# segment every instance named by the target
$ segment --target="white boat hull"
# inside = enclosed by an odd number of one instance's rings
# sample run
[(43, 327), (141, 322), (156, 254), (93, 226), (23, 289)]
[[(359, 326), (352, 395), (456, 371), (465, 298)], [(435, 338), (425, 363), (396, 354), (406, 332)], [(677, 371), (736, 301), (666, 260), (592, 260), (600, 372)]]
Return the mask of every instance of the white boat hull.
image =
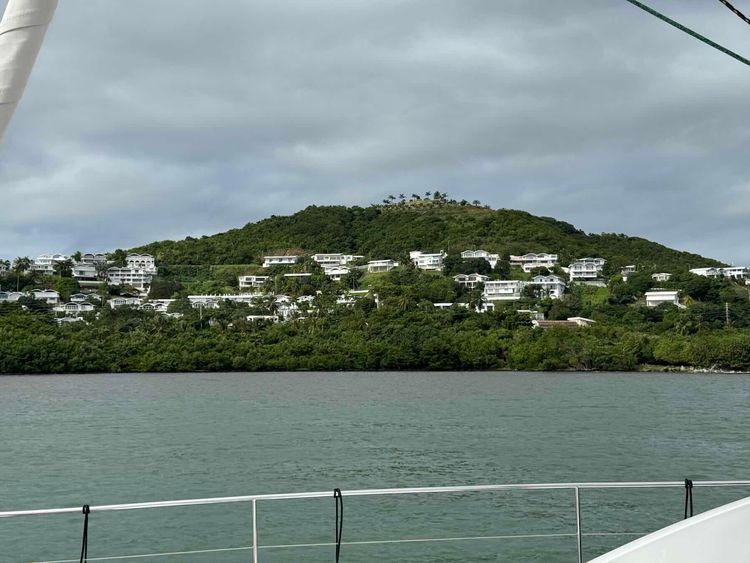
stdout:
[(750, 560), (750, 498), (746, 498), (697, 515), (647, 535), (590, 561), (589, 563), (746, 563)]

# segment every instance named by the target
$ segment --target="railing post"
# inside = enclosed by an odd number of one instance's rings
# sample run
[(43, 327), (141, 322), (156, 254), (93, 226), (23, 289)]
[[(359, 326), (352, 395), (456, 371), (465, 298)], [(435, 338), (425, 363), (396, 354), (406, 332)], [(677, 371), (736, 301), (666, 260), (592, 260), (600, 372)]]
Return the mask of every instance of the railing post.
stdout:
[(253, 538), (252, 542), (253, 554), (253, 563), (258, 563), (258, 543), (257, 522), (257, 518), (256, 499), (252, 499), (252, 532)]
[(583, 563), (582, 536), (581, 521), (580, 498), (580, 491), (579, 487), (575, 487), (575, 499), (576, 521), (576, 529), (577, 551), (577, 559), (578, 563)]

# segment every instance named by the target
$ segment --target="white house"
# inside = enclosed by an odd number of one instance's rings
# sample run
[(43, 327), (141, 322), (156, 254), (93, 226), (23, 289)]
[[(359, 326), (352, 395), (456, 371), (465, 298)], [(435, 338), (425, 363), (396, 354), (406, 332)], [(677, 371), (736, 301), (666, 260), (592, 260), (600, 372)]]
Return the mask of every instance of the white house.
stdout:
[(135, 270), (141, 270), (154, 275), (158, 272), (153, 256), (146, 254), (131, 254), (126, 256), (126, 263), (128, 268)]
[(339, 253), (330, 253), (328, 254), (322, 253), (312, 255), (313, 260), (325, 269), (345, 265), (360, 259), (364, 259), (364, 256), (356, 255), (346, 255)]
[(714, 278), (718, 278), (722, 276), (722, 268), (707, 267), (705, 268), (699, 268), (689, 269), (690, 273), (701, 276), (705, 277)]
[(482, 284), (489, 280), (489, 276), (484, 275), (476, 273), (472, 274), (460, 274), (456, 275), (453, 279), (459, 286), (464, 287), (470, 289), (474, 289), (480, 284)]
[(598, 279), (603, 269), (606, 260), (602, 258), (595, 258), (587, 257), (576, 260), (569, 267), (569, 276), (571, 281), (581, 281), (594, 280)]
[(495, 267), (500, 258), (498, 254), (492, 254), (484, 250), (478, 249), (480, 250), (467, 250), (462, 252), (461, 255), (462, 259), (477, 259), (477, 258), (486, 260), (490, 265), (493, 269)]
[(70, 260), (69, 256), (61, 254), (42, 254), (35, 259), (31, 267), (33, 271), (41, 273), (44, 275), (54, 275), (54, 265), (61, 262), (65, 262)]
[(539, 275), (532, 278), (532, 280), (526, 285), (537, 287), (540, 289), (542, 294), (550, 298), (554, 299), (561, 298), (566, 288), (566, 285), (560, 277), (553, 275), (544, 276)]
[(293, 265), (297, 263), (300, 257), (293, 255), (289, 256), (265, 256), (264, 261), (262, 265), (263, 268), (268, 268), (274, 266), (288, 266)]
[(325, 268), (325, 274), (333, 280), (336, 281), (340, 281), (343, 276), (347, 275), (350, 271), (349, 267), (338, 266), (340, 267)]
[(289, 273), (283, 274), (284, 279), (285, 278), (293, 278), (302, 280), (303, 279), (312, 277), (312, 273), (306, 272), (302, 272), (304, 273)]
[(629, 274), (637, 272), (636, 271), (636, 266), (634, 265), (625, 265), (621, 270), (621, 275), (624, 282), (627, 282)]
[(73, 294), (69, 297), (70, 302), (78, 303), (82, 303), (87, 301), (87, 295), (82, 293), (75, 293), (77, 294)]
[(645, 293), (646, 303), (646, 307), (656, 307), (664, 303), (669, 303), (679, 307), (679, 291), (673, 290), (654, 289)]
[(93, 264), (96, 263), (106, 263), (107, 261), (106, 255), (102, 253), (85, 253), (81, 255), (81, 259), (79, 263)]
[(203, 295), (189, 295), (188, 298), (193, 308), (205, 307), (206, 308), (218, 308), (220, 301), (227, 301), (237, 303), (242, 303), (251, 304), (265, 296), (263, 294), (255, 293), (246, 293), (242, 294)]
[(60, 296), (58, 292), (53, 290), (34, 290), (31, 292), (34, 299), (43, 301), (51, 305), (56, 305), (60, 303)]
[(746, 267), (738, 266), (727, 267), (721, 268), (722, 273), (724, 277), (728, 278), (737, 279), (746, 279), (750, 278), (750, 268)]
[(151, 299), (139, 305), (139, 309), (153, 311), (163, 313), (167, 313), (168, 311), (169, 305), (175, 301), (174, 299)]
[(520, 267), (527, 273), (537, 268), (553, 268), (558, 262), (558, 254), (540, 253), (528, 253), (523, 255), (510, 255), (510, 265), (513, 267)]
[(483, 298), (488, 301), (517, 300), (521, 298), (521, 294), (526, 282), (518, 280), (491, 280), (484, 283)]
[(239, 276), (239, 289), (244, 289), (259, 288), (268, 282), (270, 276), (252, 275), (247, 275), (243, 276)]
[(388, 259), (386, 260), (377, 260), (369, 261), (367, 265), (367, 269), (369, 273), (380, 273), (387, 272), (393, 269), (399, 265), (396, 261)]
[(410, 258), (416, 267), (423, 270), (431, 270), (440, 271), (443, 267), (443, 261), (446, 256), (445, 252), (441, 250), (439, 253), (425, 253), (421, 251), (410, 251)]
[(20, 298), (24, 296), (24, 293), (18, 292), (13, 291), (9, 292), (0, 291), (0, 302), (17, 302)]
[(651, 275), (652, 279), (658, 282), (664, 282), (669, 281), (672, 275), (671, 273), (661, 272), (663, 273), (655, 273)]
[(121, 285), (128, 285), (145, 292), (146, 287), (150, 285), (154, 275), (153, 273), (142, 269), (135, 269), (127, 267), (123, 268), (112, 267), (107, 270), (107, 280), (110, 285), (120, 286)]
[(532, 325), (536, 328), (547, 329), (560, 327), (569, 328), (583, 328), (588, 327), (595, 323), (596, 321), (582, 317), (568, 317), (567, 320), (532, 320)]
[(119, 297), (114, 297), (109, 300), (109, 304), (112, 309), (114, 309), (125, 306), (130, 306), (135, 307), (139, 306), (142, 302), (141, 298), (134, 297), (130, 297), (118, 296)]
[(56, 312), (64, 313), (69, 316), (77, 316), (81, 313), (93, 311), (95, 306), (89, 303), (81, 302), (69, 302), (71, 303), (58, 304), (52, 309)]
[(93, 262), (75, 262), (72, 268), (72, 276), (78, 280), (95, 280), (97, 277), (97, 271), (95, 266)]

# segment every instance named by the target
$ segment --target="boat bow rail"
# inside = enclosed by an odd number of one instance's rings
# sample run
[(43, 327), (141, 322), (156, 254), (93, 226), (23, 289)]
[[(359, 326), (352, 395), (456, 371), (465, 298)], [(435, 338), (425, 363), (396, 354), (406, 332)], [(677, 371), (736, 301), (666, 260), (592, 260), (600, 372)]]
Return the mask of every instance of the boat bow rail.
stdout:
[[(341, 542), (341, 545), (369, 545), (424, 542), (442, 542), (480, 540), (497, 540), (519, 538), (575, 538), (578, 563), (584, 562), (582, 542), (584, 537), (591, 536), (622, 535), (641, 536), (649, 532), (584, 532), (581, 523), (581, 490), (633, 489), (670, 489), (685, 488), (685, 481), (635, 481), (631, 482), (590, 482), (534, 483), (454, 486), (417, 487), (341, 490), (341, 497), (373, 497), (395, 495), (412, 495), (491, 492), (569, 490), (572, 494), (572, 505), (575, 512), (575, 531), (558, 533), (526, 534), (459, 537), (410, 538)], [(88, 557), (88, 561), (156, 557), (237, 551), (252, 551), (252, 562), (258, 563), (259, 550), (272, 549), (334, 546), (334, 543), (318, 543), (271, 545), (258, 545), (258, 503), (274, 501), (333, 498), (333, 490), (293, 493), (281, 493), (188, 499), (88, 506), (89, 513), (141, 510), (160, 508), (246, 503), (251, 506), (253, 544), (249, 546), (229, 547), (204, 550), (110, 556), (97, 558)], [(7, 511), (0, 511), (0, 519), (69, 514), (81, 514), (82, 506), (71, 507)], [(693, 488), (750, 487), (750, 480), (730, 480), (726, 481), (691, 481)], [(77, 562), (78, 558), (43, 562), (45, 563), (60, 563)]]

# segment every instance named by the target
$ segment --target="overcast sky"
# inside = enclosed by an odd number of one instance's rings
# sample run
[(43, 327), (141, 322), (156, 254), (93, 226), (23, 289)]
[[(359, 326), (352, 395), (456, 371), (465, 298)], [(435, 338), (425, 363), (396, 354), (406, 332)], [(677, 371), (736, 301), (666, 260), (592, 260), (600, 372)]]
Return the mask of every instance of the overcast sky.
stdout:
[[(370, 204), (393, 194), (440, 189), (455, 198), (478, 199), (496, 208), (515, 208), (568, 221), (589, 232), (623, 232), (739, 264), (750, 263), (747, 222), (750, 217), (750, 69), (621, 0), (213, 0), (204, 3), (179, 0), (61, 0), (26, 92), (0, 150), (0, 257), (132, 247), (155, 240), (215, 233), (275, 214), (289, 214), (310, 204)], [(731, 49), (750, 57), (750, 28), (715, 0), (649, 0), (651, 5)], [(750, 13), (750, 1), (737, 0), (737, 6)]]

